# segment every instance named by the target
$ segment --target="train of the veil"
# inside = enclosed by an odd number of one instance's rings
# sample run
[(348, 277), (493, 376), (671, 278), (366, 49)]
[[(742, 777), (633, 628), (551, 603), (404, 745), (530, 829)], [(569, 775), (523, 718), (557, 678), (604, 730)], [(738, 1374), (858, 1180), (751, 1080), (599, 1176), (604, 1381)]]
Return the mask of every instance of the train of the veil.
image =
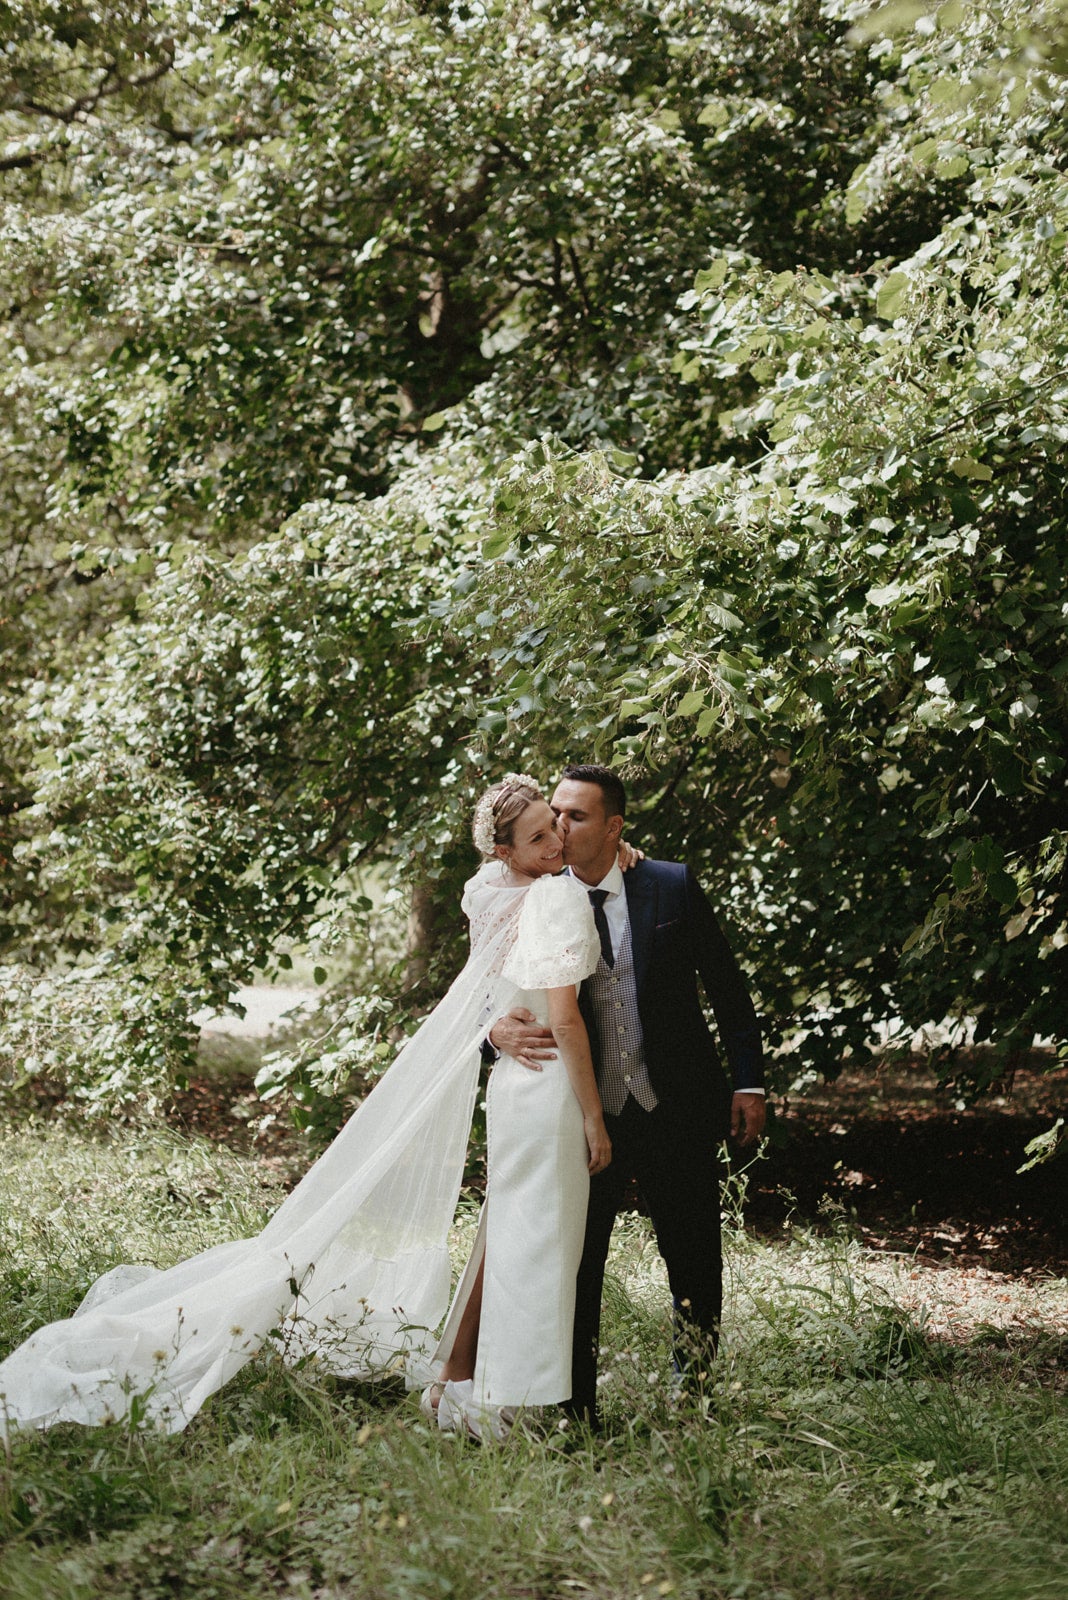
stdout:
[(7, 1426), (46, 1427), (63, 1420), (89, 1424), (135, 1415), (171, 1432), (183, 1429), (205, 1401), (271, 1339), (290, 1357), (314, 1355), (334, 1372), (357, 1378), (402, 1371), (410, 1387), (424, 1382), (437, 1328), (447, 1310), (451, 1281), (448, 1236), (459, 1194), (479, 1072), (479, 1044), (489, 1020), (508, 1008), (511, 985), (500, 975), (524, 897), (495, 864), (486, 865), (467, 886), (463, 903), (472, 925), (472, 954), (460, 975), (336, 1138), (257, 1236), (219, 1245), (165, 1270), (120, 1266), (96, 1282), (73, 1317), (41, 1328), (0, 1364), (0, 1420)]

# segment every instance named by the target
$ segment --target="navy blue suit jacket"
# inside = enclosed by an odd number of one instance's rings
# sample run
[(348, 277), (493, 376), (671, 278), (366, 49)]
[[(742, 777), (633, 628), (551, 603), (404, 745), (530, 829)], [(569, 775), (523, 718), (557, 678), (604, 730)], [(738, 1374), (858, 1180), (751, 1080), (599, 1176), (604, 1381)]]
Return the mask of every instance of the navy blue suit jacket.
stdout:
[[(718, 1136), (727, 1134), (731, 1091), (764, 1087), (760, 1027), (746, 983), (709, 902), (692, 871), (682, 863), (643, 860), (624, 874), (638, 1000), (646, 1062), (652, 1084), (666, 1115), (699, 1120)], [(712, 1010), (729, 1071), (728, 1077), (702, 1011), (698, 988), (699, 977)], [(580, 994), (580, 1004), (589, 1030), (595, 1063), (599, 1053), (595, 1018)]]

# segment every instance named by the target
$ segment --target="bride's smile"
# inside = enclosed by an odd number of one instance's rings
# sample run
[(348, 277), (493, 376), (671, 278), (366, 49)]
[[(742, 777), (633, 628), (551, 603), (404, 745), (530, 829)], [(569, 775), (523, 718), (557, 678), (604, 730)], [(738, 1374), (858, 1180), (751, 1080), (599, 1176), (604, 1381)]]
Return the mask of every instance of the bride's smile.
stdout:
[(512, 845), (497, 845), (496, 852), (517, 878), (531, 880), (545, 875), (559, 872), (563, 864), (563, 844), (558, 834), (556, 818), (547, 802), (540, 800), (530, 804), (515, 822)]

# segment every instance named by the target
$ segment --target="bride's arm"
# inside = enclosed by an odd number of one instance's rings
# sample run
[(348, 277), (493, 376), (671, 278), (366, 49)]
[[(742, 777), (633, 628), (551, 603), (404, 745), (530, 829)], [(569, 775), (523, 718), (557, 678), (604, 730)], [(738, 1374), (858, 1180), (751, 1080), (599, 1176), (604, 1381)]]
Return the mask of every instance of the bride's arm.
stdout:
[(576, 986), (569, 985), (547, 990), (550, 1024), (559, 1054), (563, 1058), (572, 1088), (582, 1110), (585, 1135), (590, 1154), (589, 1171), (594, 1174), (605, 1169), (611, 1161), (611, 1145), (605, 1126), (602, 1107), (596, 1083), (587, 1030), (579, 1009)]

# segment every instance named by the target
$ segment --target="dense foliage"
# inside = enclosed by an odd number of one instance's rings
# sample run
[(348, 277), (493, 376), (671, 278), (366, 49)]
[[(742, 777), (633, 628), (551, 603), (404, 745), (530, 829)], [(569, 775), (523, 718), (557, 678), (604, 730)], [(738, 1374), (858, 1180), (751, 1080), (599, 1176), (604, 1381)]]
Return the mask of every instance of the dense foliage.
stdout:
[[(29, 1), (3, 7), (12, 43), (2, 66), (3, 479), (5, 743), (0, 772), (6, 1056), (114, 1101), (166, 1081), (190, 1057), (193, 1011), (309, 935), (328, 944), (352, 933), (354, 864), (393, 862), (433, 891), (441, 969), (457, 963), (456, 885), (471, 864), (463, 816), (486, 773), (596, 755), (627, 766), (640, 843), (696, 862), (732, 923), (789, 1074), (834, 1071), (878, 1036), (950, 1017), (995, 1047), (970, 1073), (985, 1082), (1037, 1036), (1063, 1040), (1065, 687), (1062, 468), (1068, 419), (1062, 7), (890, 4), (873, 18), (844, 0), (634, 5), (603, 3), (192, 5), (85, 11)], [(358, 1001), (341, 981), (329, 1040), (275, 1073), (340, 1083), (392, 1006), (393, 982), (361, 966)]]

